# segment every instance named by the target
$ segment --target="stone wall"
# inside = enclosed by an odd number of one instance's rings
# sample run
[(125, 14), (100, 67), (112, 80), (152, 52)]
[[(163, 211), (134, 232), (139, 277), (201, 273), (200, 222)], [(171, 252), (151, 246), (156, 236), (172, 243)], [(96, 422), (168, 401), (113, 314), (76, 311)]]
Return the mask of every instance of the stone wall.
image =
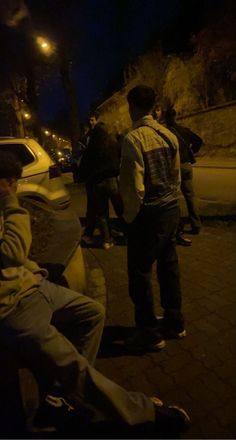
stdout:
[[(204, 141), (205, 147), (201, 150), (200, 155), (225, 155), (229, 157), (236, 157), (236, 101), (224, 104), (203, 110), (187, 115), (178, 118), (178, 122), (188, 127), (201, 136)], [(116, 93), (108, 100), (101, 105), (100, 108), (101, 119), (106, 123), (110, 131), (114, 133), (119, 133), (125, 131), (131, 124), (128, 112), (128, 106), (126, 100), (127, 91), (132, 87), (127, 87)], [(134, 86), (135, 82), (131, 85)]]
[(214, 155), (225, 155), (228, 157), (236, 157), (236, 101), (230, 103), (200, 111), (180, 118), (178, 119), (179, 123), (187, 126), (200, 135), (204, 141), (205, 147), (201, 150), (200, 155), (206, 154), (211, 156)]

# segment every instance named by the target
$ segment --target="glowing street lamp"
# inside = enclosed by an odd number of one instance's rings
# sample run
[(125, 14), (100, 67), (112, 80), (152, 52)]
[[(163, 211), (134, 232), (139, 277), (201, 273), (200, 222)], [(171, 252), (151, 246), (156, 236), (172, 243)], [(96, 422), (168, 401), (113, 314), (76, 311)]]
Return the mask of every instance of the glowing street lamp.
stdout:
[(40, 51), (45, 55), (47, 56), (51, 56), (54, 52), (55, 50), (55, 44), (54, 44), (47, 39), (41, 36), (37, 36), (39, 37), (36, 37), (36, 42), (39, 47)]
[(28, 112), (24, 112), (23, 115), (26, 120), (30, 120), (31, 118), (31, 114)]

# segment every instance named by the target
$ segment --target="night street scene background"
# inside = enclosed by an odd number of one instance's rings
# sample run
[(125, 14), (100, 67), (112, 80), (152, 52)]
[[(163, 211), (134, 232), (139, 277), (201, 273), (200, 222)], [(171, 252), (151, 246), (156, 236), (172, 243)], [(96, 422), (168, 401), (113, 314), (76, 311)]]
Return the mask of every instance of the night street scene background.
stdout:
[[(60, 167), (59, 173), (71, 204), (65, 209), (55, 210), (50, 206), (41, 203), (37, 197), (23, 201), (31, 216), (33, 239), (30, 257), (53, 268), (53, 281), (61, 279), (62, 269), (74, 286), (86, 278), (88, 295), (103, 303), (106, 308), (106, 324), (95, 368), (130, 391), (140, 391), (150, 396), (157, 395), (169, 404), (177, 404), (189, 411), (192, 421), (189, 431), (180, 436), (186, 439), (236, 439), (236, 383), (235, 379), (236, 355), (235, 289), (236, 237), (236, 0), (0, 0), (0, 143), (15, 137), (26, 143), (26, 138), (35, 139)], [(203, 139), (203, 145), (196, 157), (193, 167), (194, 191), (202, 223), (201, 234), (188, 236), (192, 241), (189, 247), (177, 246), (180, 269), (187, 337), (182, 340), (167, 340), (164, 350), (136, 355), (125, 352), (122, 342), (134, 324), (133, 306), (128, 294), (127, 257), (127, 242), (125, 236), (117, 237), (117, 217), (111, 205), (110, 213), (114, 244), (108, 251), (102, 250), (99, 228), (95, 230), (93, 246), (82, 243), (81, 238), (86, 220), (86, 186), (72, 172), (71, 162), (81, 153), (89, 116), (96, 110), (113, 138), (122, 137), (132, 125), (128, 110), (126, 95), (132, 88), (142, 83), (155, 89), (158, 102), (163, 108), (175, 108), (178, 122), (191, 129)], [(29, 433), (38, 402), (38, 388), (29, 370), (13, 361), (7, 347), (0, 346), (0, 438), (48, 438), (47, 434)], [(133, 437), (127, 433), (120, 437), (115, 425), (109, 426), (104, 438), (159, 438), (142, 430)], [(67, 426), (60, 438), (103, 438), (97, 431), (87, 434)], [(159, 290), (154, 267), (152, 279), (157, 311), (161, 310)], [(180, 200), (181, 215), (186, 219), (187, 210), (182, 196)]]
[[(145, 57), (143, 62), (148, 70), (155, 55), (155, 65), (150, 75), (155, 75), (155, 87), (161, 99), (171, 101), (176, 100), (174, 86), (167, 82), (164, 92), (162, 87), (171, 73), (171, 60), (188, 68), (191, 82), (195, 89), (194, 93), (190, 90), (183, 90), (186, 79), (180, 67), (175, 78), (182, 93), (190, 95), (177, 105), (179, 114), (187, 113), (186, 105), (193, 111), (235, 99), (235, 3), (229, 0), (225, 1), (166, 0), (149, 0), (145, 2), (138, 0), (126, 0), (50, 1), (36, 2), (30, 0), (24, 3), (19, 1), (1, 1), (1, 60), (1, 94), (8, 97), (1, 105), (8, 130), (14, 131), (11, 110), (17, 104), (12, 101), (21, 98), (23, 110), (35, 116), (30, 121), (26, 121), (26, 130), (36, 130), (35, 125), (40, 124), (55, 130), (60, 128), (61, 132), (75, 142), (90, 113), (116, 92), (129, 85), (134, 71), (142, 70), (138, 64)], [(44, 39), (50, 46), (50, 50), (41, 46)], [(153, 83), (146, 73), (143, 81)]]

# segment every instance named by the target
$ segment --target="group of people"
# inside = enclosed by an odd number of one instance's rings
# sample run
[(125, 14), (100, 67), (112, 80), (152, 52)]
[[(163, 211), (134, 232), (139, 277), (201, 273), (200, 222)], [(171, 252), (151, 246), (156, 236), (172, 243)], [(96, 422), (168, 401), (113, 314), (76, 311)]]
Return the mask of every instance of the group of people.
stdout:
[[(99, 122), (99, 112), (94, 112), (90, 117), (88, 123), (88, 129), (83, 140), (87, 147), (84, 152), (79, 168), (77, 172), (81, 181), (85, 181), (87, 198), (86, 226), (84, 231), (83, 242), (87, 245), (92, 245), (94, 242), (93, 236), (96, 226), (99, 227), (102, 239), (102, 245), (104, 249), (110, 249), (114, 244), (112, 235), (120, 235), (124, 234), (126, 229), (122, 214), (123, 210), (123, 202), (120, 192), (119, 178), (121, 165), (121, 150), (122, 140), (125, 136), (119, 134), (116, 139), (111, 136), (102, 122)], [(176, 122), (176, 113), (174, 108), (167, 108), (165, 111), (160, 104), (156, 103), (152, 111), (153, 118), (160, 124), (164, 126), (176, 136), (178, 141), (179, 147), (181, 182), (181, 191), (185, 200), (188, 212), (188, 220), (192, 229), (184, 231), (185, 222), (181, 216), (176, 233), (176, 243), (183, 246), (191, 246), (191, 240), (184, 235), (184, 232), (188, 234), (199, 234), (201, 227), (201, 222), (195, 202), (193, 184), (193, 177), (192, 164), (196, 162), (195, 155), (199, 150), (203, 144), (202, 138), (198, 135), (188, 128), (181, 125)], [(109, 201), (110, 201), (117, 216), (120, 231), (113, 231), (111, 229), (109, 218)]]
[[(20, 356), (32, 371), (39, 385), (40, 403), (34, 425), (40, 429), (52, 423), (60, 430), (55, 413), (63, 409), (82, 424), (87, 419), (92, 426), (104, 422), (131, 428), (151, 423), (155, 431), (171, 432), (175, 437), (189, 426), (190, 419), (185, 410), (175, 406), (167, 406), (158, 398), (126, 390), (97, 371), (94, 366), (103, 330), (105, 313), (102, 305), (83, 295), (47, 281), (47, 271), (28, 259), (31, 241), (29, 214), (19, 204), (16, 194), (17, 181), (21, 175), (21, 164), (9, 153), (0, 153), (0, 209), (2, 216), (0, 235), (0, 338)], [(187, 335), (181, 305), (181, 291), (178, 260), (176, 250), (176, 232), (179, 226), (179, 202), (180, 168), (179, 145), (176, 133), (154, 119), (152, 114), (156, 99), (154, 89), (141, 85), (130, 90), (127, 96), (129, 112), (133, 125), (131, 130), (124, 137), (120, 151), (116, 144), (108, 145), (104, 125), (99, 123), (90, 131), (86, 156), (83, 165), (88, 197), (88, 218), (93, 207), (90, 201), (97, 200), (95, 214), (91, 215), (90, 233), (95, 226), (94, 219), (98, 219), (104, 242), (109, 244), (107, 224), (107, 195), (117, 201), (117, 213), (126, 224), (129, 294), (134, 306), (135, 331), (124, 343), (128, 351), (155, 351), (164, 348), (166, 338), (182, 338)], [(151, 271), (156, 261), (163, 315), (161, 319), (156, 317), (151, 281)], [(200, 228), (200, 223), (192, 223), (193, 227)], [(114, 153), (111, 157), (109, 148), (114, 148)], [(96, 159), (93, 152), (98, 148)]]

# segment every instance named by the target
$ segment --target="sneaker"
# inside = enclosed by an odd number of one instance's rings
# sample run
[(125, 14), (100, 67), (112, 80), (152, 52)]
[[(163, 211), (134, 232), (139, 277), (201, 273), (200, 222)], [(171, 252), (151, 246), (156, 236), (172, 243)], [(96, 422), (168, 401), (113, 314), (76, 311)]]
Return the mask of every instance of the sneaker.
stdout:
[(178, 245), (187, 246), (191, 246), (192, 241), (189, 239), (185, 237), (184, 237), (183, 233), (179, 233), (178, 235), (177, 233), (176, 240), (176, 244)]
[(53, 432), (60, 431), (67, 425), (73, 425), (77, 419), (77, 415), (74, 408), (62, 397), (56, 397), (51, 395), (47, 395), (45, 399), (39, 407), (36, 413), (31, 431), (36, 433), (45, 432)]
[(82, 237), (82, 243), (89, 246), (89, 245), (93, 245), (94, 243), (93, 237), (92, 236), (84, 235)]
[(112, 229), (111, 233), (114, 238), (122, 238), (124, 237), (124, 233), (121, 231), (117, 229)]
[(143, 329), (136, 329), (132, 335), (125, 340), (124, 345), (125, 347), (129, 352), (136, 353), (151, 351), (158, 351), (165, 347), (166, 344), (163, 338), (160, 334), (155, 331), (145, 328), (141, 328)]
[(150, 399), (154, 405), (154, 406), (158, 406), (159, 407), (163, 406), (163, 401), (155, 396), (151, 397)]
[(163, 317), (158, 316), (157, 319), (158, 327), (160, 332), (166, 340), (167, 339), (181, 339), (185, 337), (186, 337), (187, 333), (182, 324), (180, 323), (172, 323), (171, 320), (166, 319)]
[(107, 250), (113, 247), (114, 245), (114, 243), (112, 242), (103, 242), (102, 246), (103, 248), (103, 249)]
[(191, 421), (189, 416), (185, 410), (177, 406), (173, 406), (157, 405), (153, 401), (155, 408), (155, 424), (158, 431), (162, 433), (170, 433), (178, 435), (179, 433), (184, 432), (189, 428)]

